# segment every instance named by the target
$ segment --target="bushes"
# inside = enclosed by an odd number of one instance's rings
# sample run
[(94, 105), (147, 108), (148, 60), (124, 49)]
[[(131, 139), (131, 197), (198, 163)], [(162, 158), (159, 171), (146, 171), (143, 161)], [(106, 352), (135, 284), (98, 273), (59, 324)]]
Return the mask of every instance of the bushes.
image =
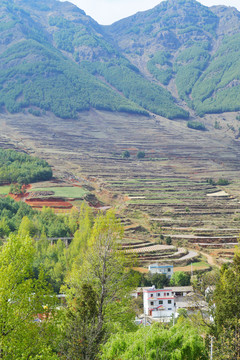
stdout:
[(145, 156), (145, 152), (143, 151), (139, 151), (137, 154), (137, 158), (139, 159), (143, 159)]
[(205, 131), (207, 130), (204, 124), (198, 121), (188, 121), (187, 123), (187, 127), (192, 129), (197, 130)]

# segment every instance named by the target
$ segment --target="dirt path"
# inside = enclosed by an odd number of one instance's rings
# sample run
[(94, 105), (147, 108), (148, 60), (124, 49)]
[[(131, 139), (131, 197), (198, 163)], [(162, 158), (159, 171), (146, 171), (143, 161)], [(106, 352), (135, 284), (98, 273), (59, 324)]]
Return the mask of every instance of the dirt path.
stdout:
[[(214, 257), (204, 252), (200, 251), (198, 251), (198, 253), (204, 256), (205, 258), (206, 256), (207, 261), (210, 266), (217, 266), (219, 269), (220, 267), (215, 261)], [(190, 251), (188, 252), (193, 251), (195, 250), (188, 249)]]
[(222, 267), (216, 263), (214, 257), (206, 253), (202, 252), (199, 253), (206, 257), (207, 261), (209, 264), (209, 265), (213, 266), (217, 266), (218, 268)]

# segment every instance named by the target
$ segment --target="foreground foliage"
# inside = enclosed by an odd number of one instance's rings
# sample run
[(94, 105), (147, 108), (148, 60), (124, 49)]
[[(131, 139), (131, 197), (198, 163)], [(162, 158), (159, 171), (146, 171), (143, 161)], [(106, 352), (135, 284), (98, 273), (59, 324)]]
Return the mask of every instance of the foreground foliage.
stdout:
[(90, 238), (88, 240), (88, 247), (82, 258), (77, 258), (66, 280), (67, 288), (64, 288), (68, 295), (68, 306), (65, 329), (64, 353), (66, 354), (66, 358), (77, 359), (97, 359), (100, 346), (103, 343), (109, 338), (110, 334), (117, 331), (121, 328), (129, 329), (133, 328), (134, 313), (131, 309), (131, 304), (130, 291), (136, 287), (135, 277), (125, 268), (130, 265), (129, 258), (125, 257), (124, 253), (119, 252), (117, 241), (121, 238), (122, 229), (120, 224), (116, 219), (113, 213), (109, 212), (105, 216), (101, 215), (95, 221)]
[[(37, 280), (33, 278), (32, 267), (35, 252), (32, 240), (28, 237), (24, 237), (11, 235), (6, 243), (1, 247), (0, 258), (0, 358), (6, 360), (17, 359), (57, 359), (56, 352), (54, 355), (54, 342), (51, 338), (56, 331), (54, 322), (52, 320), (53, 311), (51, 304), (53, 298), (48, 296), (49, 290), (43, 276), (40, 276)], [(38, 314), (44, 314), (46, 320), (40, 325), (35, 320)], [(47, 304), (48, 308), (43, 307)], [(49, 311), (52, 313), (49, 317)]]
[(133, 360), (144, 359), (148, 360), (152, 359), (181, 360), (207, 360), (208, 358), (202, 337), (199, 334), (196, 328), (194, 328), (188, 320), (181, 318), (175, 326), (169, 328), (161, 324), (155, 324), (150, 327), (143, 327), (135, 332), (129, 333), (120, 333), (111, 337), (107, 343), (103, 348), (102, 360)]

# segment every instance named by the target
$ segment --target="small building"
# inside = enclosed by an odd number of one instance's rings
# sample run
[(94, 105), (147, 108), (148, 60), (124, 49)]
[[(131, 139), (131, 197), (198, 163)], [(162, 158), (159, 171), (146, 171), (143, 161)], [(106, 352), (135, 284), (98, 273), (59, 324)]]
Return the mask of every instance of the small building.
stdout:
[[(179, 296), (183, 297), (189, 295), (187, 294), (193, 293), (193, 287), (191, 286), (183, 286), (179, 287), (171, 287), (173, 294), (174, 297), (179, 297)], [(165, 290), (165, 287), (164, 288)]]
[(154, 318), (171, 317), (174, 312), (174, 296), (172, 290), (168, 288), (169, 289), (155, 289), (155, 285), (150, 288), (146, 289), (143, 290), (143, 296), (144, 314), (148, 316), (150, 316)]
[(135, 298), (139, 298), (137, 297), (142, 296), (144, 290), (145, 290), (149, 289), (149, 285), (148, 287), (137, 287), (136, 290), (132, 291), (131, 296)]
[(148, 269), (151, 274), (165, 274), (167, 278), (171, 278), (173, 274), (173, 265), (160, 265), (157, 263), (149, 265)]

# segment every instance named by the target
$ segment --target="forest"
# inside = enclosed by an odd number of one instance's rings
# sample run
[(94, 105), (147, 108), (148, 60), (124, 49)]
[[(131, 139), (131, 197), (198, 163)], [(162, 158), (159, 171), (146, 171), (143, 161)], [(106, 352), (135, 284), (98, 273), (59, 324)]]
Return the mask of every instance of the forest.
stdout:
[(28, 184), (31, 182), (35, 182), (48, 180), (52, 178), (52, 170), (48, 163), (44, 160), (34, 157), (30, 156), (27, 154), (19, 152), (12, 150), (8, 150), (0, 149), (0, 183), (11, 183)]

